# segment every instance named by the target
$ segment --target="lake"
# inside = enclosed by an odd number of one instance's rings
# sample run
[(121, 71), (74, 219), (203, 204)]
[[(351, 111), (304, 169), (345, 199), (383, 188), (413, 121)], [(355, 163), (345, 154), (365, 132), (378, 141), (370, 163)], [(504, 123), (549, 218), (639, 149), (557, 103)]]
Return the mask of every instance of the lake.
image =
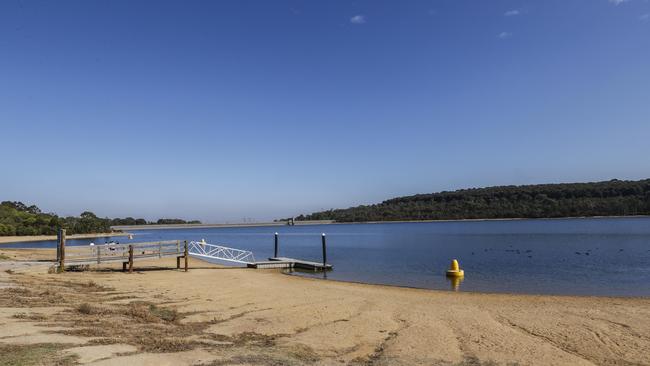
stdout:
[[(348, 281), (450, 290), (513, 293), (624, 296), (650, 296), (650, 218), (600, 218), (584, 219), (440, 222), (414, 223), (346, 224), (270, 227), (253, 227), (135, 231), (133, 242), (176, 239), (185, 240), (200, 240), (252, 251), (258, 261), (273, 255), (273, 232), (280, 232), (280, 256), (321, 261), (321, 233), (327, 233), (328, 262), (334, 264), (334, 270), (326, 274), (293, 272), (297, 275)], [(451, 281), (443, 275), (453, 258), (458, 259), (465, 272), (465, 278), (461, 283)], [(54, 247), (55, 242), (32, 242), (7, 245), (2, 247)], [(103, 244), (103, 239), (68, 240), (68, 245), (87, 245), (92, 241)], [(132, 242), (125, 238), (115, 238), (123, 243)]]

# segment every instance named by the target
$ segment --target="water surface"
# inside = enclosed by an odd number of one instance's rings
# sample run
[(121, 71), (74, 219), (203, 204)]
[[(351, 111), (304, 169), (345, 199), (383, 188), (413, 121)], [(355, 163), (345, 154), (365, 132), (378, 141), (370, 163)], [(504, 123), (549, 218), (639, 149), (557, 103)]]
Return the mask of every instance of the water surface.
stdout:
[[(280, 255), (321, 261), (321, 233), (327, 233), (328, 261), (334, 265), (334, 270), (326, 274), (328, 279), (406, 286), (434, 289), (451, 289), (455, 287), (461, 291), (583, 295), (650, 296), (650, 218), (615, 218), (611, 219), (579, 219), (451, 222), (319, 225), (284, 227), (252, 227), (134, 231), (135, 239), (115, 238), (122, 243), (157, 240), (201, 240), (253, 251), (257, 260), (264, 260), (273, 254), (273, 232), (280, 232)], [(443, 275), (452, 258), (458, 258), (466, 273), (463, 282), (454, 284)], [(56, 242), (28, 242), (8, 245), (4, 247), (53, 247)], [(102, 243), (104, 239), (68, 240), (68, 245), (86, 245), (92, 241)], [(306, 276), (324, 277), (319, 273), (295, 273)]]

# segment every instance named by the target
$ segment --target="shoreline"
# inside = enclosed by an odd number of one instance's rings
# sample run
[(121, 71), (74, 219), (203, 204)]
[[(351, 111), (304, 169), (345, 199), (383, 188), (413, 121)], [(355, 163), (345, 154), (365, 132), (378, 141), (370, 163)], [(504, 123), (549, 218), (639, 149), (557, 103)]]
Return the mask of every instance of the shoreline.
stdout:
[[(11, 261), (0, 261), (0, 280), (27, 289), (25, 297), (17, 290), (0, 305), (0, 320), (4, 325), (0, 331), (0, 345), (7, 343), (37, 344), (47, 337), (49, 343), (67, 344), (66, 351), (78, 354), (89, 363), (92, 358), (110, 364), (159, 364), (161, 360), (176, 364), (303, 364), (328, 365), (397, 364), (469, 364), (584, 365), (623, 363), (650, 365), (644, 350), (650, 348), (650, 299), (478, 293), (445, 291), (332, 281), (284, 275), (281, 271), (227, 268), (192, 258), (189, 272), (176, 271), (173, 258), (138, 262), (133, 275), (120, 272), (121, 266), (102, 266), (96, 271), (47, 274), (44, 265), (18, 268), (9, 272), (3, 270)], [(143, 303), (176, 312), (179, 322), (164, 322), (152, 316), (134, 317), (151, 308), (137, 307)], [(48, 300), (57, 296), (67, 299), (53, 308)], [(157, 326), (145, 327), (148, 318)], [(107, 342), (92, 343), (98, 337)], [(209, 277), (218, 281), (204, 281)]]
[[(598, 295), (562, 294), (535, 293), (503, 292), (476, 291), (462, 290), (457, 291), (402, 285), (366, 282), (350, 280), (323, 278), (295, 275), (290, 273), (287, 269), (283, 269), (280, 273), (290, 277), (313, 281), (328, 281), (346, 284), (351, 284), (369, 286), (375, 286), (387, 288), (408, 289), (412, 290), (425, 291), (439, 293), (459, 293), (485, 295), (498, 295), (511, 296), (534, 297), (582, 298), (609, 299), (614, 300), (619, 299), (623, 300), (632, 299), (650, 300), (650, 296), (645, 296), (641, 295), (635, 296)], [(200, 258), (194, 258), (198, 260)]]
[[(111, 226), (111, 228), (118, 230), (160, 230), (177, 229), (222, 228), (247, 227), (274, 227), (291, 226), (284, 222), (260, 222), (256, 223), (237, 223), (231, 224), (227, 223), (205, 224), (161, 224), (139, 225), (119, 225)], [(317, 221), (295, 222), (295, 226), (332, 224), (334, 222), (330, 220), (317, 220)]]
[[(266, 271), (275, 271), (280, 275), (289, 277), (295, 279), (318, 282), (331, 282), (345, 284), (377, 287), (386, 288), (403, 289), (445, 294), (448, 293), (458, 293), (483, 295), (528, 297), (543, 298), (549, 297), (558, 298), (586, 298), (619, 300), (650, 300), (650, 296), (598, 295), (561, 294), (510, 292), (471, 291), (465, 290), (454, 291), (447, 289), (439, 289), (402, 285), (381, 283), (365, 282), (361, 281), (312, 277), (293, 274), (287, 269), (277, 269), (259, 270), (235, 266), (228, 266), (207, 261), (199, 257), (189, 257), (195, 261), (199, 261), (203, 266), (195, 269), (205, 269), (205, 267), (212, 267), (233, 270)], [(41, 264), (50, 262), (56, 264), (56, 252), (51, 248), (4, 248), (0, 247), (0, 256), (9, 254), (13, 254), (11, 261), (39, 261)]]
[[(650, 218), (650, 215), (630, 215), (624, 216), (619, 215), (615, 216), (583, 216), (561, 217), (535, 218), (527, 218), (523, 217), (517, 218), (495, 218), (461, 219), (417, 220), (372, 221), (346, 222), (338, 222), (331, 220), (299, 221), (295, 221), (295, 226), (335, 225), (366, 224), (416, 223), (456, 222), (475, 222), (508, 221), (547, 220), (572, 220), (595, 219), (619, 219), (642, 218)], [(277, 227), (290, 226), (283, 222), (263, 222), (259, 223), (220, 224), (175, 224), (165, 225), (161, 224), (147, 225), (133, 225), (113, 226), (113, 228), (121, 230), (145, 230), (149, 229), (154, 230), (189, 229), (210, 228), (225, 228), (248, 227)]]
[[(58, 239), (56, 235), (36, 235), (34, 236), (0, 236), (0, 244), (10, 244), (22, 242), (43, 241), (49, 241)], [(114, 237), (125, 237), (129, 235), (129, 233), (123, 232), (112, 232), (110, 233), (79, 234), (66, 235), (66, 239), (89, 239), (93, 238)]]

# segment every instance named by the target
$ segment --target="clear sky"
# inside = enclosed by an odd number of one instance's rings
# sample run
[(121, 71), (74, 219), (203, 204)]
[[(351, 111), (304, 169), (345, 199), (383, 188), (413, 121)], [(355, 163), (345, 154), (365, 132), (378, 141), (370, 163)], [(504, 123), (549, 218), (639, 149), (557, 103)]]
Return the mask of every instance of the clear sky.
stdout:
[(0, 2), (0, 200), (19, 200), (67, 216), (88, 209), (101, 216), (178, 217), (215, 222), (271, 219), (318, 210), (378, 202), (395, 196), (492, 185), (650, 178), (650, 3), (646, 0), (582, 0), (274, 1), (4, 1)]

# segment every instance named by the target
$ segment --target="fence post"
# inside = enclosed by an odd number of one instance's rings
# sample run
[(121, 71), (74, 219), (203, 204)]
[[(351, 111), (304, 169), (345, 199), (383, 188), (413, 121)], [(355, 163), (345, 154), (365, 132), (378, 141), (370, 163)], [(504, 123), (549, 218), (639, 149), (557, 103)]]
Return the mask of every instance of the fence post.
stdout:
[(327, 262), (326, 245), (326, 237), (325, 233), (322, 233), (322, 248), (323, 262), (323, 266), (325, 267)]
[(66, 234), (66, 230), (62, 228), (60, 228), (58, 234), (59, 237), (58, 252), (59, 269), (58, 270), (60, 273), (65, 271), (65, 248)]
[(186, 239), (184, 242), (184, 268), (186, 273), (188, 270), (188, 244)]
[(133, 250), (133, 245), (129, 245), (129, 273), (132, 273), (133, 271), (133, 263), (134, 259)]
[(278, 234), (279, 233), (275, 232), (274, 239), (274, 258), (277, 258), (278, 256)]
[(56, 263), (58, 264), (60, 261), (60, 248), (61, 234), (60, 229), (61, 228), (57, 229), (57, 245), (56, 250), (57, 248), (56, 257)]

